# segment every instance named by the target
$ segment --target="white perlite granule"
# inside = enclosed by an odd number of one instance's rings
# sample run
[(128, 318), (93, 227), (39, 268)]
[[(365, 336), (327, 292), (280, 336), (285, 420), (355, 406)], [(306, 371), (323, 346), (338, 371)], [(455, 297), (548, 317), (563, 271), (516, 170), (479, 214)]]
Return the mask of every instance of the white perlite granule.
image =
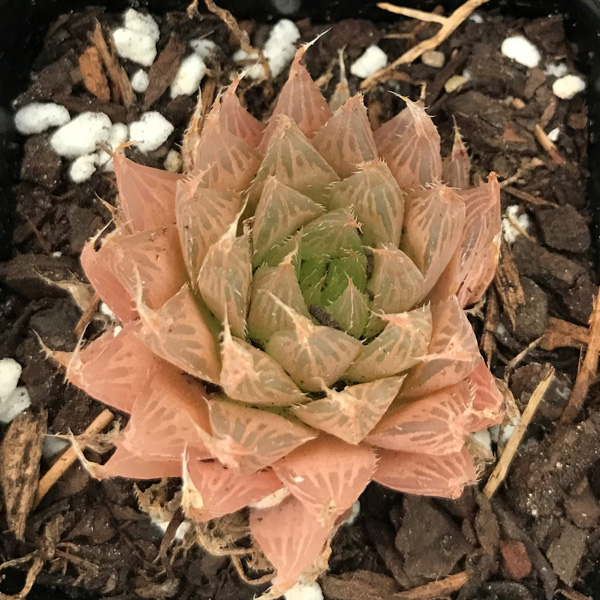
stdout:
[(99, 112), (84, 112), (79, 115), (56, 131), (52, 136), (50, 142), (52, 147), (58, 155), (70, 158), (75, 158), (91, 153), (95, 151), (99, 143), (107, 141), (110, 133), (112, 124), (110, 119), (106, 114)]
[(309, 583), (299, 582), (284, 594), (284, 598), (287, 600), (323, 600), (324, 596), (322, 590), (317, 582)]
[(193, 51), (197, 54), (204, 60), (214, 53), (218, 48), (218, 47), (214, 41), (208, 39), (200, 38), (199, 39), (191, 40), (189, 44)]
[(501, 47), (501, 51), (503, 55), (529, 68), (537, 67), (541, 59), (541, 56), (538, 50), (528, 39), (521, 35), (517, 35), (506, 38), (503, 42)]
[(351, 66), (350, 69), (351, 74), (362, 79), (366, 78), (385, 67), (388, 61), (387, 55), (376, 45), (370, 45), (365, 51)]
[(30, 398), (26, 388), (22, 386), (17, 387), (18, 382), (22, 372), (22, 367), (17, 361), (11, 358), (5, 358), (0, 360), (0, 422), (4, 423), (8, 423), (14, 419), (17, 415), (30, 406)]
[(99, 158), (98, 152), (78, 157), (71, 165), (69, 169), (69, 178), (75, 183), (81, 183), (90, 179), (97, 169)]
[(565, 75), (555, 81), (552, 87), (553, 92), (559, 99), (571, 99), (576, 95), (585, 90), (586, 86), (585, 80), (581, 77), (577, 75)]
[(143, 66), (148, 67), (152, 65), (157, 55), (156, 43), (150, 36), (128, 28), (122, 27), (112, 31), (116, 49), (119, 56)]
[(134, 73), (131, 79), (131, 84), (134, 91), (138, 93), (143, 93), (147, 90), (149, 83), (149, 77), (147, 73), (142, 69), (140, 69)]
[(205, 74), (207, 69), (206, 65), (199, 54), (194, 53), (185, 58), (182, 62), (178, 70), (170, 87), (171, 99), (181, 95), (191, 96), (197, 92), (201, 81)]
[(53, 103), (30, 103), (17, 111), (14, 119), (16, 128), (21, 134), (26, 135), (38, 134), (51, 128), (61, 126), (69, 122), (70, 118), (68, 110), (63, 106)]
[(145, 153), (153, 151), (160, 147), (168, 138), (174, 129), (173, 125), (158, 112), (154, 111), (150, 111), (143, 114), (139, 120), (130, 124), (129, 133), (129, 140), (137, 142), (137, 146), (140, 151)]
[(156, 43), (160, 37), (160, 33), (159, 26), (151, 15), (141, 13), (132, 8), (126, 11), (124, 15), (124, 23), (125, 27), (138, 33), (148, 36)]

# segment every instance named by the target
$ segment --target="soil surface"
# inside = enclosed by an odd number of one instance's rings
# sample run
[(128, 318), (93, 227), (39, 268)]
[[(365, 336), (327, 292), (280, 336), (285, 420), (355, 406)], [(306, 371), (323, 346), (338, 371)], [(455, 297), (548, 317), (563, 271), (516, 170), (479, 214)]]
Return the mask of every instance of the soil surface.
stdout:
[[(476, 180), (495, 170), (502, 183), (502, 207), (509, 233), (501, 255), (501, 277), (470, 315), (494, 374), (506, 381), (521, 411), (550, 363), (557, 373), (522, 442), (507, 479), (490, 502), (477, 487), (467, 490), (459, 501), (414, 498), (371, 484), (360, 499), (361, 512), (353, 524), (343, 526), (334, 540), (329, 572), (320, 580), (326, 598), (345, 600), (429, 598), (435, 595), (396, 594), (458, 573), (458, 585), (437, 591), (440, 596), (482, 600), (551, 599), (556, 589), (575, 590), (600, 598), (600, 527), (600, 405), (597, 386), (593, 385), (583, 411), (574, 425), (558, 426), (575, 380), (597, 283), (590, 246), (590, 218), (585, 194), (588, 120), (584, 94), (566, 102), (552, 95), (554, 76), (543, 72), (545, 63), (562, 62), (575, 74), (574, 50), (565, 36), (560, 15), (533, 21), (508, 19), (492, 12), (466, 22), (437, 49), (445, 55), (443, 67), (428, 66), (420, 60), (397, 71), (395, 78), (380, 83), (364, 95), (374, 127), (396, 114), (403, 102), (395, 93), (416, 99), (423, 93), (449, 153), (455, 119), (471, 152)], [(78, 260), (83, 244), (109, 220), (116, 193), (114, 175), (100, 171), (82, 185), (70, 182), (66, 164), (53, 153), (46, 134), (24, 138), (13, 255), (0, 269), (3, 294), (0, 304), (0, 357), (13, 357), (23, 366), (22, 383), (29, 391), (33, 404), (22, 424), (32, 435), (81, 433), (104, 407), (64, 381), (63, 376), (43, 352), (40, 341), (54, 350), (72, 350), (78, 340), (74, 330), (90, 298)], [(22, 541), (8, 532), (0, 537), (1, 561), (29, 556), (20, 569), (43, 563), (37, 584), (61, 587), (60, 598), (194, 598), (243, 600), (266, 588), (244, 584), (227, 558), (213, 556), (181, 539), (161, 546), (163, 532), (140, 510), (134, 481), (127, 480), (94, 481), (80, 465), (74, 465), (27, 518)], [(204, 15), (191, 21), (184, 12), (156, 16), (160, 25), (159, 58), (150, 74), (150, 88), (128, 108), (100, 85), (85, 85), (80, 58), (88, 48), (97, 19), (108, 32), (122, 17), (92, 9), (63, 16), (50, 27), (44, 47), (35, 64), (30, 87), (16, 99), (16, 107), (35, 101), (56, 101), (75, 113), (91, 110), (106, 112), (114, 122), (130, 123), (148, 108), (160, 111), (176, 128), (166, 144), (147, 156), (133, 151), (133, 159), (161, 167), (169, 149), (178, 146), (196, 100), (186, 96), (172, 100), (166, 91), (189, 40), (206, 36), (219, 46), (204, 84), (226, 85), (237, 68), (231, 57), (239, 44), (219, 18)], [(320, 27), (305, 21), (297, 22), (304, 43), (328, 29), (307, 54), (307, 67), (329, 98), (339, 80), (338, 50), (343, 49), (347, 68), (370, 44), (378, 44), (392, 59), (437, 31), (437, 24), (401, 19), (386, 26), (354, 19)], [(4, 505), (0, 506), (1, 528), (7, 532), (22, 502), (37, 484), (34, 443), (17, 451), (2, 425), (3, 452), (22, 451), (24, 475), (13, 480), (3, 471)], [(523, 33), (542, 52), (541, 68), (528, 69), (503, 57), (499, 50), (504, 37)], [(257, 85), (244, 79), (241, 86), (246, 105), (258, 118), (267, 115), (286, 75)], [(242, 22), (255, 46), (262, 46), (270, 27), (257, 22)], [(98, 439), (87, 455), (96, 462), (106, 459), (110, 452)], [(106, 325), (106, 317), (96, 313), (85, 335), (96, 336)], [(539, 133), (557, 130), (558, 136), (550, 152), (541, 145)], [(449, 92), (444, 85), (456, 75), (465, 77), (460, 88)], [(19, 582), (8, 578), (0, 587), (6, 593), (17, 591)], [(480, 475), (485, 483), (494, 465), (489, 462)], [(361, 81), (350, 75), (350, 92), (356, 92)], [(139, 66), (121, 61), (130, 77)], [(42, 459), (42, 474), (57, 457)], [(48, 590), (29, 596), (50, 598)]]

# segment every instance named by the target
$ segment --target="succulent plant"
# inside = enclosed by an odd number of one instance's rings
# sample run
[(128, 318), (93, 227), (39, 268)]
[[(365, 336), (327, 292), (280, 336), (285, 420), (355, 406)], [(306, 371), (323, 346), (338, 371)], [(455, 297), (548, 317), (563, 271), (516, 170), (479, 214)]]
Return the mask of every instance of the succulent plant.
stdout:
[(176, 175), (134, 164), (118, 150), (114, 158), (120, 201), (116, 228), (100, 245), (93, 239), (82, 252), (82, 265), (97, 293), (122, 323), (68, 357), (67, 378), (97, 399), (131, 416), (108, 463), (95, 469), (95, 475), (146, 478), (184, 476), (184, 505), (190, 518), (203, 522), (252, 506), (249, 519), (253, 538), (277, 570), (274, 591), (287, 591), (320, 558), (332, 532), (371, 480), (407, 493), (455, 497), (477, 477), (465, 440), (469, 434), (499, 421), (502, 399), (478, 349), (477, 341), (463, 308), (479, 299), (495, 274), (500, 226), (498, 183), (494, 175), (476, 187), (469, 187), (469, 159), (458, 136), (451, 156), (442, 162), (438, 132), (422, 106), (407, 99), (405, 109), (373, 133), (360, 95), (350, 98), (334, 114), (301, 62), (305, 49), (299, 51), (266, 126), (241, 107), (234, 82), (214, 105), (200, 130), (196, 118), (185, 138), (187, 173)]

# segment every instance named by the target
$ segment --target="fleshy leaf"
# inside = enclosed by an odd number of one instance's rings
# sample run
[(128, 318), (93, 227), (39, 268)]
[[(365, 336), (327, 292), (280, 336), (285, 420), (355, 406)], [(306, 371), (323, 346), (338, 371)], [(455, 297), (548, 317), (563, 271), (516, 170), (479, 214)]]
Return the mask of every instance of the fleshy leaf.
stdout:
[(249, 474), (269, 466), (299, 446), (314, 438), (315, 434), (309, 429), (282, 416), (267, 411), (247, 407), (240, 404), (218, 399), (211, 399), (208, 404), (213, 438), (208, 442), (210, 449), (222, 463), (239, 474)]
[(406, 254), (397, 248), (389, 247), (373, 249), (373, 272), (368, 287), (374, 293), (374, 298), (371, 304), (371, 309), (377, 313), (398, 313), (410, 310), (422, 299), (424, 288), (424, 279), (418, 268)]
[(443, 163), (443, 181), (452, 187), (464, 190), (469, 188), (471, 163), (469, 158), (467, 149), (464, 143), (458, 127), (455, 125), (453, 146), (451, 154)]
[(261, 196), (263, 188), (268, 178), (274, 177), (280, 182), (309, 197), (318, 204), (327, 205), (328, 186), (339, 179), (332, 167), (318, 153), (293, 121), (287, 117), (280, 115), (273, 120), (275, 127), (262, 163), (249, 190), (249, 197), (247, 210), (248, 214), (253, 214)]
[(447, 498), (459, 498), (465, 486), (476, 482), (476, 474), (472, 457), (464, 447), (460, 452), (441, 456), (382, 450), (378, 453), (379, 459), (373, 479), (379, 483), (392, 489), (406, 493)]
[(171, 225), (175, 223), (175, 195), (178, 182), (182, 179), (183, 175), (171, 173), (163, 170), (144, 166), (127, 159), (124, 154), (123, 149), (119, 147), (113, 156), (115, 173), (119, 192), (119, 199), (127, 221), (133, 232), (139, 232), (154, 229), (166, 225)]
[(257, 266), (273, 246), (281, 243), (304, 225), (323, 214), (323, 209), (306, 196), (277, 181), (274, 177), (269, 177), (266, 182), (256, 210), (252, 234), (253, 238), (254, 254), (253, 262)]
[(372, 382), (347, 387), (339, 392), (327, 388), (327, 397), (294, 408), (294, 414), (305, 423), (315, 428), (335, 436), (350, 444), (359, 444), (378, 423), (398, 394), (405, 377), (378, 378)]
[(473, 411), (468, 417), (467, 425), (468, 431), (473, 432), (488, 428), (501, 422), (503, 417), (504, 411), (503, 397), (495, 382), (496, 381), (482, 358), (467, 379), (469, 383), (474, 389)]
[(331, 315), (340, 325), (345, 332), (357, 338), (360, 337), (367, 323), (369, 316), (369, 308), (363, 294), (355, 286), (352, 279), (350, 279), (346, 288), (338, 298), (326, 306), (326, 309)]
[[(465, 205), (466, 215), (463, 234), (453, 257), (435, 286), (430, 296), (432, 300), (439, 301), (456, 294), (460, 300), (473, 297), (473, 291), (485, 290), (493, 278), (496, 266), (485, 261), (486, 252), (495, 248), (497, 257), (500, 249), (494, 244), (501, 230), (500, 203), (500, 191), (496, 176), (493, 172), (489, 178), (489, 182), (460, 193)], [(475, 296), (474, 301), (480, 298)]]
[(296, 584), (303, 573), (311, 567), (323, 553), (331, 530), (331, 525), (322, 525), (304, 506), (297, 498), (290, 496), (276, 506), (252, 511), (250, 517), (250, 526), (252, 535), (267, 558), (277, 571), (271, 592), (273, 598), (280, 596)]
[(192, 174), (197, 175), (203, 187), (241, 192), (249, 186), (260, 164), (260, 155), (243, 140), (228, 132), (225, 124), (220, 121), (220, 105), (216, 103), (207, 118), (198, 143), (193, 164), (194, 169)]
[(283, 486), (272, 470), (267, 470), (242, 476), (237, 474), (215, 461), (202, 461), (197, 459), (194, 453), (189, 453), (186, 457), (186, 469), (184, 476), (183, 504), (188, 517), (201, 522), (221, 517), (245, 508), (249, 504), (254, 503), (275, 492)]
[(113, 329), (108, 331), (81, 350), (68, 355), (66, 377), (70, 382), (102, 402), (122, 411), (131, 412), (138, 393), (148, 377), (158, 365), (159, 360), (136, 336), (140, 328), (140, 322), (127, 322), (119, 332)]
[(457, 383), (467, 377), (474, 369), (480, 359), (480, 355), (475, 335), (466, 315), (459, 305), (457, 299), (454, 297), (444, 302), (431, 307), (433, 322), (432, 335), (426, 357), (412, 369), (406, 382), (403, 394), (412, 398), (422, 396)]
[(226, 131), (240, 139), (253, 148), (258, 147), (263, 135), (264, 125), (249, 113), (241, 104), (236, 91), (241, 78), (237, 77), (228, 87), (221, 100), (220, 119), (222, 125)]
[(370, 481), (376, 465), (376, 458), (374, 452), (366, 447), (348, 444), (338, 439), (325, 436), (321, 436), (297, 449), (273, 465), (274, 471), (285, 486), (321, 524), (329, 524), (351, 507)]
[(181, 463), (185, 449), (196, 449), (204, 459), (212, 456), (205, 445), (209, 424), (206, 391), (201, 384), (170, 365), (162, 363), (141, 389), (132, 411), (130, 420), (124, 431), (123, 445), (126, 450), (138, 456), (152, 460), (177, 459)]
[(112, 477), (122, 477), (132, 479), (155, 479), (171, 477), (180, 477), (182, 469), (181, 464), (181, 458), (163, 459), (151, 459), (146, 456), (141, 456), (131, 452), (124, 447), (120, 441), (116, 445), (116, 450), (104, 465), (94, 464), (92, 468), (92, 474), (95, 478), (100, 479)]
[(407, 198), (404, 225), (405, 229), (400, 247), (411, 259), (425, 277), (424, 292), (428, 294), (450, 261), (461, 239), (465, 220), (465, 206), (461, 198), (447, 186), (437, 184), (415, 196)]
[(272, 246), (263, 259), (263, 265), (268, 266), (278, 266), (287, 256), (291, 256), (291, 261), (296, 272), (298, 272), (300, 265), (300, 255), (301, 229), (298, 232), (280, 244)]
[(328, 162), (342, 178), (348, 177), (357, 171), (359, 164), (377, 159), (377, 152), (373, 135), (362, 96), (356, 95), (348, 100), (318, 132), (311, 142), (316, 149)]
[(306, 51), (306, 47), (301, 47), (297, 51), (289, 72), (288, 79), (281, 90), (263, 137), (260, 147), (264, 152), (271, 139), (277, 126), (276, 122), (279, 117), (284, 116), (292, 120), (306, 137), (311, 138), (333, 115), (332, 111), (315, 83), (301, 61)]
[(355, 250), (347, 250), (343, 256), (332, 259), (328, 265), (322, 296), (322, 302), (326, 304), (338, 299), (348, 287), (351, 279), (359, 290), (365, 290), (367, 277), (367, 258), (363, 253)]
[(426, 306), (409, 312), (385, 315), (381, 318), (387, 323), (384, 330), (374, 339), (362, 348), (362, 352), (345, 374), (346, 379), (359, 382), (372, 381), (382, 377), (387, 377), (396, 375), (413, 367), (422, 361), (427, 352), (432, 334), (432, 318), (430, 306)]
[(379, 447), (397, 451), (443, 455), (459, 452), (464, 445), (468, 431), (466, 426), (467, 416), (472, 410), (474, 396), (473, 389), (465, 380), (459, 383), (408, 403), (400, 403), (391, 409), (367, 438), (367, 442)]
[(226, 326), (221, 346), (222, 366), (220, 383), (227, 396), (236, 400), (253, 404), (287, 405), (301, 402), (306, 400), (305, 396), (279, 364), (263, 351), (231, 335)]
[(468, 284), (463, 284), (460, 288), (457, 295), (460, 306), (465, 307), (469, 306), (477, 302), (484, 294), (491, 284), (494, 278), (499, 259), (501, 238), (499, 234), (485, 253), (479, 263), (474, 268), (470, 275)]
[(365, 245), (390, 244), (398, 248), (401, 237), (404, 215), (404, 195), (386, 164), (382, 161), (376, 160), (361, 166), (358, 172), (343, 180), (332, 185), (329, 203), (331, 209), (353, 206), (354, 213), (361, 226), (362, 238)]
[(309, 314), (300, 289), (292, 262), (293, 257), (289, 256), (276, 267), (262, 267), (257, 270), (253, 279), (250, 310), (248, 316), (248, 329), (250, 338), (264, 345), (276, 331), (292, 328), (294, 320), (287, 308), (291, 308), (296, 313), (308, 318)]
[(307, 225), (303, 230), (302, 236), (301, 255), (303, 260), (319, 258), (325, 256), (330, 258), (337, 257), (342, 257), (350, 250), (360, 252), (363, 246), (357, 231), (358, 224), (349, 209), (341, 208), (324, 214)]
[(384, 158), (401, 188), (405, 191), (416, 190), (422, 186), (433, 183), (440, 180), (442, 173), (442, 163), (440, 153), (440, 137), (435, 126), (423, 107), (407, 98), (403, 98), (408, 106), (395, 117), (383, 125), (375, 132), (374, 137), (379, 155)]
[(209, 189), (200, 186), (197, 177), (180, 182), (177, 189), (177, 198), (176, 202), (177, 222), (183, 255), (190, 278), (194, 282), (198, 275), (209, 248), (223, 236), (236, 219), (242, 207), (242, 202), (239, 193), (225, 190)]
[(246, 232), (241, 236), (235, 238), (235, 222), (224, 235), (214, 244), (210, 247), (200, 271), (197, 282), (198, 287), (206, 304), (213, 314), (219, 318), (222, 322), (227, 320), (232, 331), (236, 337), (244, 338), (246, 334), (246, 318), (250, 297), (250, 288), (252, 276), (251, 253), (249, 236)]
[(308, 391), (320, 391), (323, 386), (330, 386), (337, 381), (359, 354), (363, 345), (356, 339), (341, 331), (325, 326), (314, 325), (310, 320), (296, 313), (294, 317), (294, 329), (278, 331), (271, 336), (266, 346), (266, 350), (286, 371), (301, 388)]
[(154, 312), (142, 306), (139, 309), (143, 326), (139, 330), (138, 337), (156, 354), (190, 374), (215, 384), (219, 383), (220, 364), (213, 335), (204, 318), (188, 285), (184, 285), (181, 290), (162, 306), (158, 311)]
[(118, 248), (113, 239), (116, 235), (112, 235), (104, 240), (102, 247), (97, 252), (94, 248), (96, 239), (90, 240), (83, 248), (80, 260), (84, 273), (94, 288), (95, 292), (99, 297), (114, 313), (119, 320), (124, 323), (131, 321), (138, 316), (132, 296), (121, 281), (117, 273)]

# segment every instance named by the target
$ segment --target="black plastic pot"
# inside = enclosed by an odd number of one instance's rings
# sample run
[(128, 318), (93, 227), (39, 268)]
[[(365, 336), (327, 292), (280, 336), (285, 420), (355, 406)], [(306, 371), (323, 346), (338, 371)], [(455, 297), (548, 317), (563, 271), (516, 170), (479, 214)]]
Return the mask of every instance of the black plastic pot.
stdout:
[[(11, 100), (27, 87), (32, 62), (40, 49), (46, 29), (61, 13), (82, 8), (90, 4), (104, 6), (110, 11), (120, 11), (130, 5), (147, 7), (155, 13), (185, 9), (191, 0), (90, 0), (0, 0), (0, 261), (9, 258), (11, 250), (10, 242), (15, 202), (11, 189), (17, 179), (20, 151), (19, 142), (12, 124)], [(595, 168), (600, 162), (600, 58), (596, 55), (600, 44), (600, 0), (490, 0), (489, 8), (500, 6), (507, 13), (515, 16), (534, 17), (560, 12), (566, 16), (569, 39), (577, 45), (581, 71), (589, 78), (587, 91), (591, 120), (591, 139), (589, 152), (591, 173), (588, 194), (589, 202), (595, 215), (594, 245), (600, 265), (600, 168)], [(383, 21), (392, 17), (375, 7), (377, 0), (221, 0), (218, 4), (230, 9), (237, 18), (250, 18), (270, 20), (285, 16), (294, 19), (309, 17), (315, 24), (351, 17)], [(46, 600), (73, 598), (90, 599), (95, 597), (84, 592), (59, 590), (36, 586), (29, 596), (31, 600), (41, 599)], [(451, 10), (464, 0), (403, 0), (400, 4), (428, 10), (441, 3)], [(22, 584), (21, 574), (10, 572), (0, 586), (1, 592), (12, 593), (18, 591)], [(600, 598), (600, 565), (588, 580), (589, 591), (595, 588), (594, 598)]]

